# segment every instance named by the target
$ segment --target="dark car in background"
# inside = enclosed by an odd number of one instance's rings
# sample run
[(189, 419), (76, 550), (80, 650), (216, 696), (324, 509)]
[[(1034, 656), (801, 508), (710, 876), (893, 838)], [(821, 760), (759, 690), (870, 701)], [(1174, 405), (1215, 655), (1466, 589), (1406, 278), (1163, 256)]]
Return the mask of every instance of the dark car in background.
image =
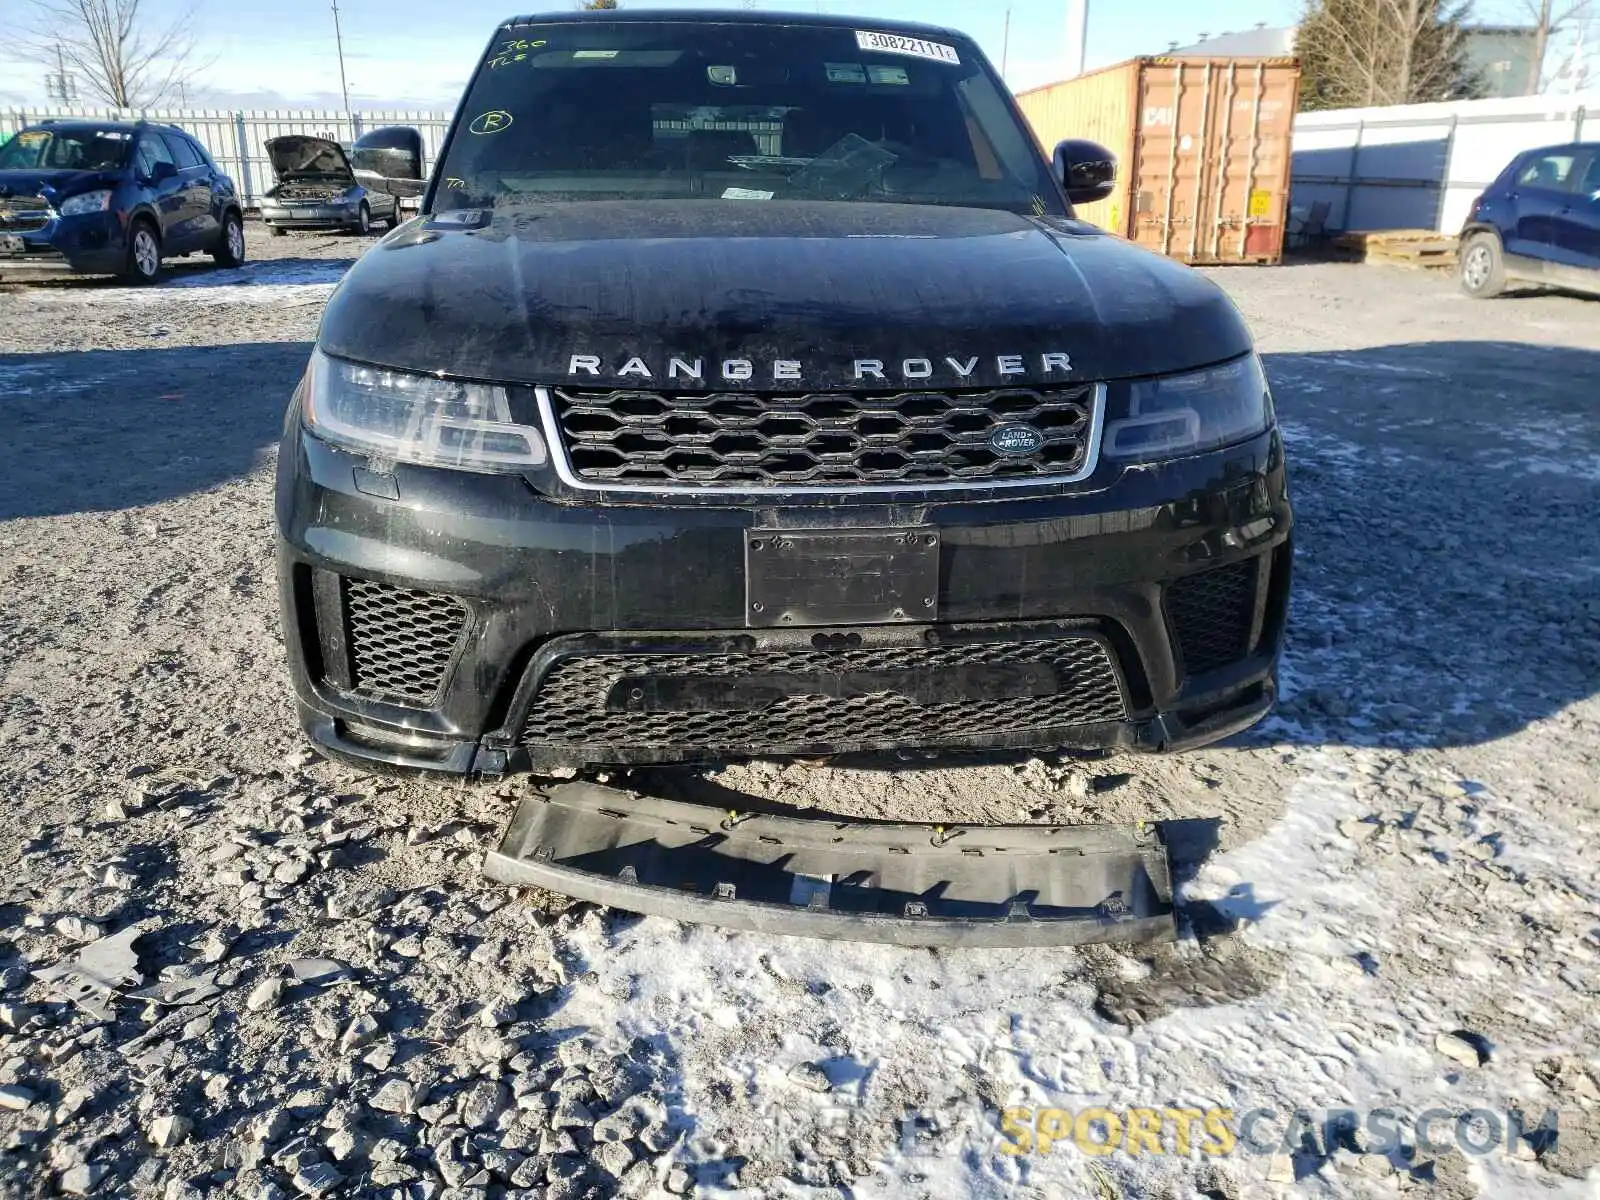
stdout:
[(277, 182), (263, 197), (261, 216), (274, 237), (294, 228), (341, 228), (363, 234), (370, 233), (374, 220), (383, 220), (393, 229), (403, 221), (398, 199), (383, 192), (369, 192), (357, 182), (344, 148), (335, 141), (308, 135), (290, 135), (269, 140), (265, 145)]
[(1513, 282), (1544, 284), (1600, 295), (1600, 141), (1537, 148), (1517, 156), (1476, 200), (1462, 232), (1459, 265), (1460, 284), (1469, 296), (1492, 298)]
[(245, 247), (241, 205), (236, 187), (197, 140), (178, 127), (150, 122), (48, 121), (22, 129), (0, 149), (0, 278), (62, 272), (117, 275), (144, 285), (159, 280), (165, 259), (207, 252), (221, 265), (235, 267), (244, 263)]

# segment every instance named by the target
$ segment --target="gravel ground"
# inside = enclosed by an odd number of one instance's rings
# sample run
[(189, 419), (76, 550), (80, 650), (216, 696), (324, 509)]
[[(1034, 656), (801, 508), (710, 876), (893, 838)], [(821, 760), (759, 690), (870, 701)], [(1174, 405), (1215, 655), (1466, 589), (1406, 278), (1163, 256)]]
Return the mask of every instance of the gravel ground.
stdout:
[[(1600, 803), (1600, 302), (1535, 293), (1475, 304), (1434, 274), (1315, 264), (1216, 273), (1256, 328), (1291, 444), (1300, 555), (1281, 710), (1244, 738), (1180, 758), (1030, 759), (872, 769), (768, 764), (618, 777), (641, 790), (726, 803), (731, 792), (811, 810), (913, 819), (1058, 821), (1198, 818), (1217, 822), (1215, 854), (1185, 866), (1183, 937), (1170, 947), (996, 954), (885, 950), (688, 928), (486, 885), (477, 868), (529, 780), (492, 788), (372, 779), (319, 760), (302, 748), (289, 701), (271, 577), (271, 468), (276, 431), (327, 293), (366, 240), (316, 234), (269, 240), (254, 226), (244, 272), (175, 264), (168, 285), (140, 291), (85, 280), (0, 290), (0, 785), (14, 810), (0, 887), (0, 1195), (137, 1196), (794, 1195), (1240, 1197), (1283, 1195), (1595, 1196), (1600, 1176), (1600, 897), (1595, 870)], [(1273, 1154), (1035, 1155), (997, 1154), (993, 1136), (958, 1147), (945, 1114), (1007, 1105), (1085, 1107), (1399, 1109), (1406, 1146), (1385, 1155), (1314, 1139)], [(1558, 1112), (1560, 1133), (1474, 1157), (1418, 1143), (1409, 1116), (1428, 1109)]]

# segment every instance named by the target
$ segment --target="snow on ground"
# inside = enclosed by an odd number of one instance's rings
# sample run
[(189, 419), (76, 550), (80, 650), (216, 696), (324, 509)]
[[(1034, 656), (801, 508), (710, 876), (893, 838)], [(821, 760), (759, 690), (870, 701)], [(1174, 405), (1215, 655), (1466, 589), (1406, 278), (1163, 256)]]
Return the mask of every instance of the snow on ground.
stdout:
[[(1043, 822), (1181, 820), (1208, 833), (1180, 856), (1181, 939), (1158, 948), (932, 953), (683, 927), (487, 885), (477, 868), (529, 781), (488, 788), (371, 779), (302, 751), (284, 681), (271, 560), (271, 447), (327, 292), (361, 241), (255, 237), (244, 278), (196, 264), (148, 292), (85, 284), (0, 291), (0, 577), (0, 788), (14, 805), (0, 891), (0, 1196), (70, 1193), (154, 1197), (633, 1195), (924, 1197), (1595, 1197), (1600, 1186), (1600, 601), (1595, 459), (1600, 450), (1600, 329), (1594, 302), (1544, 295), (1476, 305), (1429, 274), (1336, 265), (1216, 273), (1256, 328), (1290, 443), (1299, 553), (1282, 703), (1274, 717), (1230, 744), (1175, 758), (985, 760), (888, 768), (757, 763), (704, 772), (633, 772), (619, 782), (678, 798), (752, 797), (847, 816)], [(136, 972), (165, 999), (121, 997), (102, 1018), (77, 1010), (37, 977), (104, 933), (136, 929)], [(1533, 1136), (1488, 1148), (1512, 1109)], [(1341, 1109), (1355, 1112), (1362, 1135), (1321, 1129)], [(349, 972), (300, 983), (327, 956)], [(1092, 1154), (1115, 1124), (1122, 1151)]]

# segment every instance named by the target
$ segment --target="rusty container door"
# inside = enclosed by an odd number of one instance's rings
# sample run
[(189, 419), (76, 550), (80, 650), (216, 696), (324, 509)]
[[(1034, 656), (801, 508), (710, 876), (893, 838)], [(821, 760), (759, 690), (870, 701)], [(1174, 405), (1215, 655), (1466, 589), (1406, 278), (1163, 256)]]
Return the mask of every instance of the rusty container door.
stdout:
[(1068, 138), (1085, 138), (1102, 144), (1118, 158), (1118, 170), (1114, 191), (1108, 199), (1076, 207), (1077, 216), (1111, 232), (1128, 237), (1133, 161), (1141, 60), (1132, 60), (1068, 80), (1019, 93), (1016, 98), (1048, 161), (1057, 143)]
[(1300, 72), (1294, 58), (1139, 58), (1070, 80), (1020, 93), (1016, 98), (1047, 158), (1058, 141), (1074, 136), (1098, 141), (1118, 157), (1117, 187), (1108, 200), (1078, 207), (1079, 217), (1181, 261), (1200, 263), (1274, 263), (1280, 261), (1288, 199), (1292, 127)]
[(1190, 263), (1277, 263), (1281, 258), (1289, 185), (1290, 144), (1299, 73), (1294, 59), (1159, 58), (1142, 60), (1139, 87), (1139, 122), (1132, 174), (1132, 240), (1166, 255)]

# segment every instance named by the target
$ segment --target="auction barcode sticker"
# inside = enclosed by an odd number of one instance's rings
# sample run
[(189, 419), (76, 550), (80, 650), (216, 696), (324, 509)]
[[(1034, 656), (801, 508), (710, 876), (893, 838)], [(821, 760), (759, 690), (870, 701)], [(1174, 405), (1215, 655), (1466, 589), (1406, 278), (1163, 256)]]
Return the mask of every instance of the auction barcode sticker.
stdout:
[(957, 50), (951, 46), (926, 40), (881, 32), (857, 31), (856, 35), (859, 48), (865, 50), (908, 55), (951, 64), (961, 65)]

